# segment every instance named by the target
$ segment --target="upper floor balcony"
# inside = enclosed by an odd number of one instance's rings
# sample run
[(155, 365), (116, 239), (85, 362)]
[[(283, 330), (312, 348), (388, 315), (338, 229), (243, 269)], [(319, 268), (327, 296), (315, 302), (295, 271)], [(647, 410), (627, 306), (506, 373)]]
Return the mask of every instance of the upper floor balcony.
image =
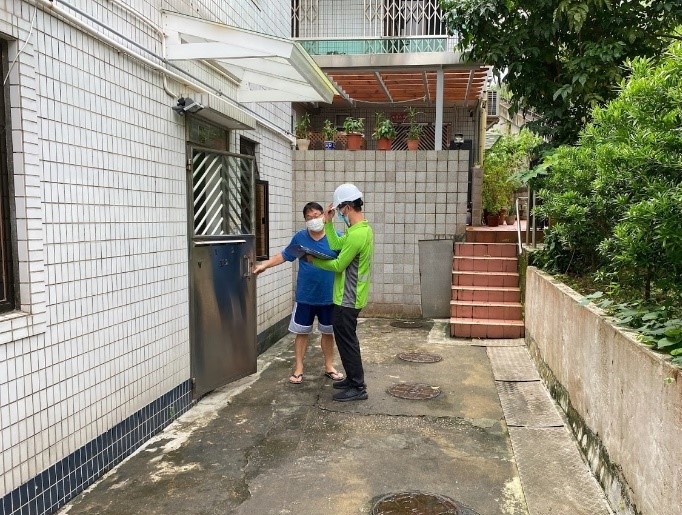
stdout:
[(309, 54), (314, 56), (333, 55), (360, 55), (453, 52), (457, 38), (448, 35), (444, 15), (436, 0), (292, 0), (292, 37), (300, 43)]

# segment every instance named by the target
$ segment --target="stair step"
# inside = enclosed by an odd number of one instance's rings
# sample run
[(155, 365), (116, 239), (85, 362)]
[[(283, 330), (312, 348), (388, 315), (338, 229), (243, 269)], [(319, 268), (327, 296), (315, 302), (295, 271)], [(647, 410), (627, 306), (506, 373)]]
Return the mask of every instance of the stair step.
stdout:
[(519, 280), (519, 274), (511, 272), (486, 272), (464, 271), (453, 271), (453, 286), (477, 286), (500, 287), (517, 287)]
[(450, 318), (450, 333), (451, 337), (469, 338), (522, 338), (525, 333), (523, 321), (496, 319), (480, 319), (458, 318)]
[(453, 259), (453, 268), (458, 271), (475, 271), (498, 272), (516, 272), (518, 268), (518, 259), (515, 257), (497, 257), (475, 256), (455, 256)]
[(501, 257), (517, 257), (517, 248), (516, 244), (510, 243), (475, 243), (457, 242), (455, 245), (455, 255), (462, 256), (478, 256)]
[(496, 287), (474, 286), (452, 286), (452, 300), (490, 302), (520, 302), (521, 296), (519, 287)]
[(467, 242), (472, 243), (516, 243), (518, 240), (517, 232), (514, 230), (505, 229), (501, 230), (496, 230), (492, 228), (477, 229), (467, 228), (465, 237)]
[(451, 318), (495, 319), (510, 320), (518, 321), (522, 320), (522, 306), (520, 302), (488, 302), (466, 301), (453, 301), (450, 302), (451, 308)]

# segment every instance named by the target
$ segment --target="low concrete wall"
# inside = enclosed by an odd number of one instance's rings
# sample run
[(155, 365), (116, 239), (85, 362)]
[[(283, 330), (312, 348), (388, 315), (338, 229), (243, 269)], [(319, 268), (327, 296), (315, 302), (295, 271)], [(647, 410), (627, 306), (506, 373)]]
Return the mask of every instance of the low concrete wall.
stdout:
[(604, 488), (614, 511), (619, 514), (682, 515), (682, 379), (679, 368), (671, 365), (664, 355), (657, 354), (635, 340), (634, 336), (614, 327), (596, 307), (579, 305), (581, 295), (533, 267), (527, 268), (525, 312), (526, 322), (526, 341), (552, 393), (567, 414), (569, 422), (592, 469)]

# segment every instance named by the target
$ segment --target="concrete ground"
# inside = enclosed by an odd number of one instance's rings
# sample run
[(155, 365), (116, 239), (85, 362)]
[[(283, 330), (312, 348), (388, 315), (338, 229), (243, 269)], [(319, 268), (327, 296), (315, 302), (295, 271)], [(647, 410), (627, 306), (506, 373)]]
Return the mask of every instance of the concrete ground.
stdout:
[[(293, 361), (292, 336), (285, 337), (259, 357), (258, 372), (209, 394), (173, 424), (60, 511), (72, 514), (287, 514), (454, 513), (487, 515), (500, 514), (611, 514), (598, 485), (579, 455), (578, 448), (531, 364), (523, 340), (459, 340), (448, 338), (447, 321), (423, 321), (421, 327), (397, 328), (387, 319), (361, 319), (359, 328), (369, 400), (341, 403), (332, 401), (332, 381), (323, 376), (318, 334), (311, 338), (302, 385), (287, 383)], [(402, 383), (416, 384), (424, 394), (440, 394), (425, 400), (397, 398), (386, 390)], [(434, 364), (406, 361), (397, 356), (410, 351), (443, 358)], [(451, 498), (458, 509), (433, 509), (444, 497)], [(407, 493), (390, 506), (385, 495)]]

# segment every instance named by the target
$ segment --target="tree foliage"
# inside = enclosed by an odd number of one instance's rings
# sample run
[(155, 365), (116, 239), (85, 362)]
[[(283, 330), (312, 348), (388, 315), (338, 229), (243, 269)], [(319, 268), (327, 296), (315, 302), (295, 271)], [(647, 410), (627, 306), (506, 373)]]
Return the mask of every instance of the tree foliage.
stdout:
[(459, 49), (468, 60), (494, 66), (498, 73), (505, 73), (504, 80), (512, 95), (512, 112), (528, 107), (541, 117), (532, 129), (558, 143), (574, 143), (582, 127), (589, 121), (591, 109), (615, 97), (615, 86), (624, 76), (624, 63), (637, 56), (658, 56), (671, 43), (675, 28), (682, 23), (682, 3), (678, 0), (441, 0), (441, 5), (446, 12), (449, 29), (459, 36)]
[(516, 135), (504, 135), (497, 140), (490, 150), (486, 152), (483, 166), (482, 201), (483, 208), (490, 213), (496, 213), (503, 208), (511, 209), (514, 191), (521, 185), (517, 177), (518, 173), (528, 168), (531, 154), (542, 142), (541, 138), (524, 128)]
[(556, 271), (581, 273), (598, 272), (623, 287), (638, 291), (642, 298), (649, 299), (653, 290), (664, 292), (682, 291), (682, 42), (675, 42), (657, 66), (651, 58), (639, 58), (627, 64), (631, 77), (622, 83), (617, 97), (603, 108), (593, 109), (593, 120), (580, 135), (579, 146), (560, 146), (545, 162), (549, 171), (540, 194), (544, 202), (541, 211), (553, 221), (540, 259), (545, 267)]

